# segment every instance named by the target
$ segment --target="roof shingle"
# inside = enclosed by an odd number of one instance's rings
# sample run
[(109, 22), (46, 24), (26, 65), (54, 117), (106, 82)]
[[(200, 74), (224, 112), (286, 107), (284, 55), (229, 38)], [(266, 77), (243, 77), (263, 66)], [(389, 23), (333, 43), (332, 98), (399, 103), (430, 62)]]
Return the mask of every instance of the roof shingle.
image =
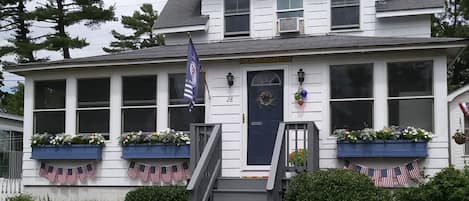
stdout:
[[(257, 39), (238, 41), (194, 44), (198, 54), (201, 58), (206, 57), (210, 57), (240, 55), (266, 54), (277, 53), (292, 53), (303, 51), (316, 51), (336, 49), (346, 50), (350, 50), (380, 47), (424, 46), (426, 45), (467, 44), (469, 40), (458, 38), (409, 38), (387, 37), (374, 37), (352, 36), (327, 35), (325, 36), (309, 36), (290, 38), (262, 39)], [(30, 69), (34, 68), (69, 65), (88, 64), (98, 64), (125, 61), (149, 61), (169, 59), (184, 59), (187, 55), (187, 45), (169, 45), (167, 46), (160, 46), (143, 49), (90, 57), (63, 60), (38, 63), (21, 64), (14, 66), (7, 66), (6, 69), (14, 71), (16, 70), (21, 71), (22, 67)]]

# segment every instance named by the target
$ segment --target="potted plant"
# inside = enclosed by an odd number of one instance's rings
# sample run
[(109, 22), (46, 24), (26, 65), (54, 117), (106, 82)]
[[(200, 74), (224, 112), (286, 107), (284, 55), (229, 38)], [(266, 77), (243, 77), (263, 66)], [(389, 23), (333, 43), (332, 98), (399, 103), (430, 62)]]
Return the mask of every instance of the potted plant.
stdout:
[(58, 134), (54, 135), (50, 134), (34, 134), (31, 139), (32, 145), (31, 143), (32, 151), (31, 158), (39, 160), (102, 160), (102, 148), (104, 145), (104, 137), (99, 134), (95, 133), (93, 134), (82, 134), (78, 135), (62, 134)]
[(467, 139), (467, 135), (466, 137), (465, 133), (461, 132), (458, 128), (455, 133), (452, 137), (456, 143), (461, 145), (462, 144), (466, 143)]
[(404, 129), (394, 126), (380, 130), (375, 130), (368, 128), (360, 130), (354, 130), (338, 129), (334, 131), (333, 135), (337, 137), (337, 158), (373, 158), (410, 157), (414, 158), (417, 157), (427, 157), (427, 142), (433, 138), (431, 133), (420, 128), (408, 127)]
[(183, 132), (178, 132), (174, 130), (170, 129), (166, 129), (159, 132), (148, 133), (138, 132), (134, 132), (122, 135), (120, 138), (120, 143), (122, 146), (122, 158), (127, 159), (146, 159), (169, 158), (190, 158), (190, 140), (189, 135)]

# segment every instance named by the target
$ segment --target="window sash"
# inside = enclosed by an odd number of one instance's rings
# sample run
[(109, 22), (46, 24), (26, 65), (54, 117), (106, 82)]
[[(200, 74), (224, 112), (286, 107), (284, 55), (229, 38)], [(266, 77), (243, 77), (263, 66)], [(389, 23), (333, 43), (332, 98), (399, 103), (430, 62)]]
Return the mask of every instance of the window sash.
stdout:
[[(331, 131), (333, 131), (335, 129), (358, 129), (356, 128), (343, 128), (333, 127), (335, 126), (334, 117), (336, 117), (333, 110), (334, 110), (333, 105), (334, 104), (342, 103), (346, 104), (357, 103), (362, 103), (367, 105), (365, 106), (369, 106), (371, 111), (366, 111), (370, 113), (371, 114), (366, 114), (367, 116), (370, 115), (368, 124), (370, 124), (362, 127), (365, 128), (373, 128), (374, 124), (374, 114), (375, 110), (374, 108), (375, 102), (373, 99), (359, 100), (349, 99), (351, 100), (345, 100), (337, 101), (331, 100), (329, 104), (330, 110), (330, 123)], [(352, 121), (351, 121), (348, 123), (357, 123)], [(364, 114), (362, 111), (360, 114)], [(361, 105), (364, 106), (366, 105)]]
[[(76, 125), (77, 133), (80, 134), (94, 133), (98, 133), (105, 137), (106, 140), (109, 140), (110, 124), (110, 109), (108, 108), (99, 108), (83, 109), (83, 108), (81, 109), (76, 111)], [(108, 131), (107, 132), (105, 131), (82, 131), (81, 123), (80, 118), (80, 112), (91, 112), (93, 111), (102, 111), (107, 112), (107, 128), (103, 128)]]
[[(66, 80), (61, 79), (63, 80), (49, 80), (35, 81), (34, 84), (34, 109), (52, 109), (65, 108), (66, 90)], [(48, 98), (47, 94), (41, 93), (40, 92), (40, 89), (45, 89), (47, 88), (58, 88), (58, 90), (53, 90), (55, 91), (54, 95), (61, 95), (60, 92), (63, 92), (63, 97), (58, 97), (61, 99), (56, 99), (60, 101), (60, 103), (55, 103), (62, 107), (59, 107), (47, 105), (47, 101), (46, 99)], [(43, 96), (41, 97), (37, 97), (39, 96), (40, 93)], [(44, 98), (40, 101), (39, 98)], [(38, 88), (40, 87), (45, 87), (43, 88)], [(52, 85), (52, 87), (49, 86)], [(56, 85), (61, 85), (59, 86)]]
[[(141, 107), (137, 108), (123, 108), (121, 111), (121, 118), (122, 116), (121, 123), (121, 129), (122, 133), (136, 132), (141, 131), (146, 133), (155, 132), (157, 128), (157, 126), (158, 112), (156, 107)], [(127, 119), (125, 113), (132, 110), (134, 110), (133, 112), (143, 113), (142, 112), (141, 110), (147, 110), (144, 112), (149, 112), (154, 113), (154, 116), (150, 117), (154, 120), (151, 123), (153, 128), (149, 130), (143, 130), (133, 129), (126, 128), (126, 126), (131, 127), (137, 127), (134, 125), (127, 125), (126, 119), (131, 121), (131, 119)], [(137, 126), (143, 126), (141, 125), (149, 122), (142, 122), (144, 121), (138, 123), (141, 124)], [(142, 125), (144, 126), (148, 126), (149, 125)], [(136, 123), (134, 122), (129, 122), (132, 123)]]
[[(66, 116), (65, 112), (66, 114), (65, 110), (42, 110), (40, 111), (34, 111), (33, 114), (33, 133), (40, 133), (38, 134), (46, 133), (46, 132), (50, 134), (58, 134), (65, 133)], [(61, 124), (57, 130), (62, 130), (60, 131), (54, 132), (56, 131), (38, 131), (38, 122), (37, 115), (43, 113), (41, 114), (45, 114), (50, 113), (48, 114), (54, 113), (60, 115), (61, 115), (60, 121), (62, 122), (63, 120), (63, 124)], [(54, 125), (57, 126), (59, 122), (55, 121), (54, 120)], [(48, 120), (50, 118), (49, 116)], [(40, 128), (43, 129), (45, 128)]]
[[(76, 96), (77, 104), (77, 108), (81, 108), (102, 107), (109, 107), (110, 105), (110, 78), (106, 77), (102, 78), (103, 77), (99, 78), (88, 78), (78, 79), (77, 82), (77, 98)], [(91, 84), (86, 82), (87, 81), (94, 82), (99, 81), (97, 82), (102, 82), (102, 81), (106, 82), (105, 88), (104, 92), (106, 96), (103, 96), (104, 99), (100, 100), (97, 100), (94, 96), (93, 98), (93, 94), (82, 94), (86, 96), (80, 98), (80, 92), (85, 89), (80, 89), (80, 87), (89, 87), (87, 86)], [(91, 99), (96, 99), (94, 100), (85, 100), (91, 97), (92, 97)], [(82, 84), (83, 86), (79, 85)]]
[[(349, 5), (341, 6), (332, 6), (331, 9), (331, 29), (335, 30), (344, 29), (359, 28), (360, 26), (360, 17), (361, 19), (360, 12), (360, 5), (358, 4), (354, 5), (350, 4)], [(337, 21), (335, 18), (334, 13), (334, 9), (350, 8), (351, 7), (356, 7), (358, 16), (359, 17), (355, 20), (358, 22), (354, 23), (347, 24), (341, 23), (339, 24)], [(334, 22), (337, 23), (338, 23), (338, 24), (334, 24)]]
[[(390, 109), (391, 105), (392, 102), (396, 103), (400, 103), (400, 101), (404, 101), (421, 100), (430, 100), (431, 102), (431, 114), (432, 112), (431, 121), (431, 128), (423, 128), (431, 131), (433, 131), (435, 127), (435, 111), (434, 107), (435, 105), (435, 101), (433, 97), (426, 97), (412, 98), (404, 97), (406, 98), (394, 99), (388, 98), (387, 104), (388, 110), (388, 124), (392, 126), (403, 126), (401, 125), (392, 125), (395, 123), (391, 123), (392, 119), (391, 117), (391, 113), (394, 111)], [(415, 125), (407, 125), (410, 126), (417, 126)], [(400, 110), (396, 111), (394, 112), (400, 112)], [(399, 121), (401, 120), (399, 119), (398, 119)]]
[[(158, 96), (157, 95), (157, 75), (138, 75), (134, 76), (122, 76), (122, 106), (137, 106), (156, 105)], [(136, 90), (131, 87), (143, 87), (141, 86), (150, 88), (154, 90)], [(145, 94), (145, 92), (149, 94)]]

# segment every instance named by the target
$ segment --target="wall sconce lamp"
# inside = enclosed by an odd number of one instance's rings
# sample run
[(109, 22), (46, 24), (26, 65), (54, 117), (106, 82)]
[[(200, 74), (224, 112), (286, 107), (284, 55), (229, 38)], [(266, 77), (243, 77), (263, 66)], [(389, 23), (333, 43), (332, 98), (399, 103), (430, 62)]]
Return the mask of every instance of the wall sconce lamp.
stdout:
[(233, 86), (234, 82), (234, 77), (232, 73), (230, 71), (226, 76), (227, 82), (229, 87), (231, 88)]
[(298, 73), (297, 71), (298, 77), (298, 81), (300, 84), (301, 85), (303, 84), (305, 76), (305, 71), (304, 73), (303, 69), (299, 69)]

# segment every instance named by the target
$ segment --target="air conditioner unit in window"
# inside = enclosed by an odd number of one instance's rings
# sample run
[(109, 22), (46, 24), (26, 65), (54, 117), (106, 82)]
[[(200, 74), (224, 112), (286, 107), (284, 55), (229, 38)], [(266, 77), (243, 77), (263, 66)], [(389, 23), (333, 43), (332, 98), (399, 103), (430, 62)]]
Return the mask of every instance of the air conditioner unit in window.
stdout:
[(302, 18), (296, 17), (291, 17), (289, 18), (280, 18), (277, 20), (278, 32), (279, 33), (298, 33), (302, 31)]

